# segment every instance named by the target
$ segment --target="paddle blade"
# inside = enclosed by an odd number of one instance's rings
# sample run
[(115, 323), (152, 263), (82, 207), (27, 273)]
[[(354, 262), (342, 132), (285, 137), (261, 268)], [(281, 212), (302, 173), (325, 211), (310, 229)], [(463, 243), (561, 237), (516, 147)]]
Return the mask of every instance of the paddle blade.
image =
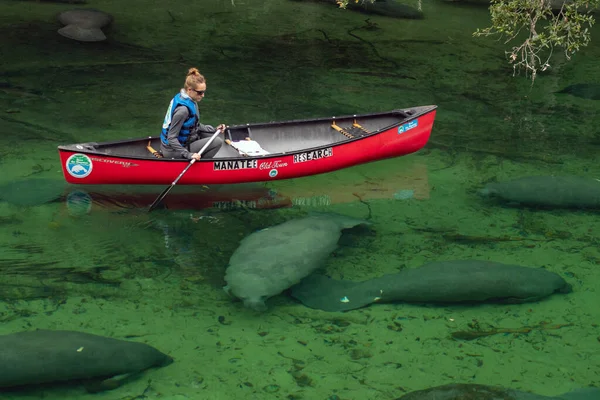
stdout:
[[(148, 211), (151, 212), (162, 200), (177, 183), (181, 178), (196, 161), (193, 157), (192, 159), (171, 185), (163, 191), (159, 197), (153, 202)], [(220, 133), (221, 131), (217, 129), (210, 139), (202, 148), (198, 153), (198, 154), (202, 155), (205, 150)]]
[(162, 192), (155, 200), (151, 205), (148, 210), (148, 212), (150, 212), (154, 210), (161, 202), (175, 185), (175, 183), (173, 183)]

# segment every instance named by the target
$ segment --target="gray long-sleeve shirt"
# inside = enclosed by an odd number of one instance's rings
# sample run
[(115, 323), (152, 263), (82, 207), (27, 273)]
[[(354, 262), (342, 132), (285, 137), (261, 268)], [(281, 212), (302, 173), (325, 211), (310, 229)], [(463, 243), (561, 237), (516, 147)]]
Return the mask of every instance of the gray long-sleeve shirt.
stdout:
[[(179, 106), (175, 108), (167, 134), (168, 146), (161, 142), (161, 151), (166, 155), (170, 157), (179, 157), (187, 159), (191, 159), (192, 153), (188, 151), (188, 149), (181, 145), (178, 139), (182, 126), (189, 116), (189, 111), (187, 107), (183, 106)], [(207, 137), (216, 132), (216, 128), (210, 125), (206, 125), (198, 122), (197, 126), (191, 132), (188, 140), (188, 144), (201, 138)], [(198, 109), (196, 104), (196, 110), (198, 116), (199, 114)]]

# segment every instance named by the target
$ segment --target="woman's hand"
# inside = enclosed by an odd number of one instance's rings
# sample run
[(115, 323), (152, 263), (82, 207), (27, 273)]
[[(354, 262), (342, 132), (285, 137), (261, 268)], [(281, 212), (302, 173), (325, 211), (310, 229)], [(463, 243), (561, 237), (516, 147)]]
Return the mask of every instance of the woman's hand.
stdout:
[(201, 155), (198, 153), (193, 153), (191, 157), (197, 161), (199, 161), (201, 159)]
[(225, 132), (225, 131), (228, 127), (228, 126), (224, 124), (220, 124), (217, 126), (217, 130), (220, 130), (222, 134), (223, 133)]

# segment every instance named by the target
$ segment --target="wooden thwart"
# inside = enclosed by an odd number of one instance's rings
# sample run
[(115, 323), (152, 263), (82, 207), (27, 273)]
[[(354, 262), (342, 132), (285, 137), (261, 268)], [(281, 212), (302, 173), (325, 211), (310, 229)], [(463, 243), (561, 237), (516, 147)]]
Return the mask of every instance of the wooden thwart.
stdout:
[(344, 128), (337, 125), (335, 121), (332, 122), (331, 127), (336, 130), (340, 133), (349, 138), (353, 138), (360, 137), (371, 134), (373, 133), (363, 127), (354, 120), (354, 121), (351, 127)]

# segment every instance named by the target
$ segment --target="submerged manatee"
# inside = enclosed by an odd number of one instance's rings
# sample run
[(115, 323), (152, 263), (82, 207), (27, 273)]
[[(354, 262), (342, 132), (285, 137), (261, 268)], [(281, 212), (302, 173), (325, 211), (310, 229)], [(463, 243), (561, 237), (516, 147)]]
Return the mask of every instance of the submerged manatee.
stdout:
[(579, 83), (568, 86), (561, 90), (555, 93), (565, 93), (570, 94), (574, 96), (586, 99), (596, 100), (600, 100), (600, 84), (596, 83)]
[(598, 179), (573, 176), (534, 176), (525, 177), (503, 182), (489, 183), (478, 192), (482, 196), (499, 198), (507, 202), (531, 206), (566, 208), (600, 208), (600, 183)]
[(432, 262), (417, 268), (405, 269), (395, 274), (389, 274), (381, 277), (359, 282), (344, 280), (336, 280), (320, 275), (313, 275), (306, 278), (300, 283), (292, 288), (291, 295), (308, 307), (330, 311), (346, 311), (363, 307), (373, 303), (407, 302), (418, 303), (500, 302), (517, 303), (535, 301), (555, 293), (571, 293), (571, 286), (559, 275), (541, 268), (532, 268), (487, 261), (470, 260)]
[(34, 206), (52, 202), (59, 200), (63, 194), (66, 186), (64, 182), (54, 179), (33, 178), (19, 181), (14, 181), (0, 185), (0, 200), (5, 201), (12, 204), (24, 206)]
[(112, 389), (124, 381), (107, 379), (118, 375), (138, 373), (149, 368), (168, 365), (174, 361), (171, 357), (146, 344), (115, 339), (81, 332), (69, 331), (39, 330), (9, 334), (0, 336), (0, 388), (75, 380), (105, 380), (106, 384), (98, 383), (91, 391), (98, 391)]
[(342, 230), (367, 222), (341, 215), (325, 214), (311, 216), (300, 219), (296, 219), (253, 233), (242, 240), (240, 245), (230, 259), (225, 278), (227, 284), (226, 291), (244, 302), (245, 306), (261, 311), (266, 309), (265, 301), (295, 284), (321, 266), (323, 261), (336, 249)]
[(411, 392), (395, 400), (600, 400), (600, 389), (594, 388), (580, 389), (560, 395), (556, 397), (549, 397), (507, 388), (475, 384), (449, 384)]
[[(422, 11), (398, 1), (394, 0), (377, 0), (374, 2), (362, 2), (350, 1), (346, 7), (349, 10), (357, 11), (366, 14), (372, 14), (395, 18), (414, 19), (423, 19), (424, 15)], [(340, 7), (336, 0), (313, 0), (311, 1), (322, 3), (328, 3)], [(294, 0), (298, 2), (302, 0)]]

